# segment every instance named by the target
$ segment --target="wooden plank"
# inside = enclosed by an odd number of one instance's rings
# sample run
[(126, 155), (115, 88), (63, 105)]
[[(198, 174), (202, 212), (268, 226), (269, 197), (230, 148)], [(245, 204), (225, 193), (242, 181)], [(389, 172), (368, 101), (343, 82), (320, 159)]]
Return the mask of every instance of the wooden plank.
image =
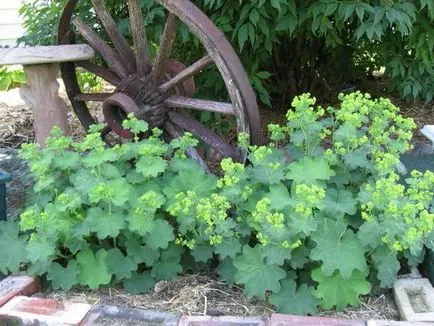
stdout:
[(100, 77), (114, 86), (118, 86), (120, 84), (121, 80), (118, 75), (115, 74), (115, 73), (108, 69), (106, 69), (88, 61), (79, 61), (81, 62), (77, 62), (77, 65)]
[(179, 96), (171, 96), (165, 100), (165, 104), (170, 107), (182, 108), (186, 108), (204, 111), (214, 112), (224, 114), (234, 115), (235, 111), (232, 104), (220, 102), (205, 100), (191, 98)]
[[(196, 161), (202, 168), (206, 173), (211, 174), (211, 173), (206, 163), (203, 159), (199, 154), (195, 148), (190, 148), (186, 150), (186, 155), (190, 158)], [(184, 133), (184, 131), (179, 127), (169, 121), (165, 121), (164, 128), (169, 134), (173, 139), (180, 138)]]
[(64, 62), (86, 60), (91, 59), (94, 55), (94, 51), (90, 46), (83, 44), (79, 45), (69, 45), (47, 46), (42, 46), (22, 48), (10, 48), (0, 49), (0, 65), (12, 65), (17, 64), (26, 65)]
[(82, 35), (89, 43), (93, 48), (96, 51), (102, 56), (112, 70), (120, 77), (124, 78), (128, 76), (128, 70), (123, 66), (122, 60), (116, 52), (100, 38), (98, 34), (79, 18), (73, 19), (73, 23)]
[(128, 3), (129, 13), (131, 25), (132, 34), (134, 42), (134, 46), (136, 51), (136, 63), (137, 71), (139, 75), (145, 75), (149, 73), (152, 67), (152, 63), (150, 59), (148, 44), (145, 27), (144, 20), (141, 9), (140, 0), (129, 0)]
[(160, 43), (160, 47), (155, 60), (154, 66), (153, 77), (157, 81), (163, 77), (167, 65), (167, 61), (169, 58), (172, 51), (173, 46), (176, 36), (176, 32), (178, 24), (178, 19), (176, 15), (172, 13), (169, 13)]
[(233, 145), (229, 144), (220, 136), (216, 134), (207, 127), (198, 121), (191, 117), (178, 112), (172, 111), (168, 113), (170, 121), (172, 122), (186, 131), (188, 131), (212, 147), (225, 157), (237, 158), (237, 149)]
[(114, 94), (112, 93), (82, 93), (75, 96), (75, 100), (80, 101), (85, 101), (102, 102), (106, 100), (108, 98)]
[(134, 54), (130, 46), (122, 34), (118, 29), (114, 20), (104, 5), (101, 0), (92, 0), (93, 7), (98, 17), (102, 23), (114, 45), (124, 65), (130, 74), (136, 71), (135, 66)]
[(174, 77), (159, 87), (160, 91), (167, 92), (186, 80), (193, 77), (199, 73), (199, 72), (214, 61), (207, 55), (196, 62), (179, 73)]

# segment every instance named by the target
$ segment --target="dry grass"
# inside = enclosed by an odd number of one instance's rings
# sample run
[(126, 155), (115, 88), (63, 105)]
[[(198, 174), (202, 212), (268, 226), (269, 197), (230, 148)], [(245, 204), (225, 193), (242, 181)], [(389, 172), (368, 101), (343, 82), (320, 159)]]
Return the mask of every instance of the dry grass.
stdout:
[(271, 305), (265, 302), (245, 297), (241, 288), (235, 286), (230, 288), (225, 282), (219, 281), (212, 277), (201, 275), (195, 275), (191, 276), (183, 276), (175, 280), (167, 282), (159, 282), (149, 294), (143, 295), (131, 295), (121, 288), (117, 287), (108, 288), (92, 291), (82, 288), (75, 289), (68, 292), (63, 292), (47, 290), (40, 295), (55, 299), (65, 299), (80, 302), (86, 302), (92, 304), (102, 304), (113, 305), (131, 308), (136, 308), (177, 313), (191, 315), (211, 315), (216, 316), (225, 315), (248, 316), (262, 316), (271, 314), (273, 310)]
[[(229, 285), (210, 276), (202, 275), (194, 275), (190, 276), (184, 276), (172, 281), (158, 283), (150, 293), (145, 295), (132, 295), (119, 287), (113, 287), (93, 291), (82, 288), (77, 288), (68, 292), (54, 291), (47, 289), (37, 295), (49, 298), (96, 304), (114, 305), (124, 307), (169, 312), (190, 315), (204, 315), (219, 316), (224, 315), (245, 316), (262, 316), (269, 315), (274, 312), (274, 307), (265, 301), (245, 297), (241, 288)], [(321, 316), (345, 319), (358, 319), (367, 320), (371, 319), (394, 320), (399, 320), (399, 314), (391, 293), (362, 298), (360, 307), (347, 309), (342, 312), (328, 311), (320, 312)]]

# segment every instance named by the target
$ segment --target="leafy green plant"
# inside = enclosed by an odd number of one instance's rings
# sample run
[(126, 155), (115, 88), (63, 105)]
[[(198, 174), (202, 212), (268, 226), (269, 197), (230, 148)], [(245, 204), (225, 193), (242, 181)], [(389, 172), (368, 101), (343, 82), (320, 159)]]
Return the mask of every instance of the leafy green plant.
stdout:
[(0, 91), (8, 91), (9, 89), (18, 87), (22, 84), (25, 83), (25, 79), (24, 72), (22, 69), (10, 69), (9, 70), (7, 66), (0, 66)]
[[(167, 144), (160, 140), (161, 133), (158, 129), (148, 130), (147, 124), (130, 116), (123, 124), (136, 135), (133, 142), (107, 148), (99, 135), (100, 126), (93, 126), (83, 142), (76, 142), (55, 130), (43, 150), (34, 144), (23, 145), (20, 156), (28, 161), (35, 182), (28, 206), (22, 214), (19, 223), (0, 223), (0, 242), (10, 250), (0, 252), (0, 273), (17, 272), (24, 263), (29, 273), (46, 276), (54, 288), (69, 289), (77, 283), (92, 288), (119, 282), (129, 291), (136, 293), (147, 292), (157, 281), (172, 279), (188, 271), (196, 272), (217, 266), (215, 272), (230, 284), (242, 284), (246, 295), (270, 300), (282, 313), (315, 314), (318, 307), (343, 309), (348, 305), (358, 305), (360, 295), (369, 294), (373, 287), (391, 287), (402, 264), (418, 265), (426, 247), (434, 249), (434, 172), (412, 172), (405, 184), (397, 172), (400, 154), (410, 149), (414, 122), (399, 115), (399, 110), (387, 99), (372, 100), (368, 94), (355, 93), (340, 97), (340, 108), (315, 107), (315, 99), (306, 94), (295, 98), (286, 125), (269, 125), (271, 143), (267, 146), (249, 146), (248, 136), (240, 134), (239, 143), (249, 151), (248, 166), (226, 159), (222, 160), (220, 176), (206, 174), (183, 153), (198, 142), (188, 134)], [(139, 136), (144, 131), (150, 138), (141, 140)]]
[[(398, 90), (402, 97), (410, 99), (422, 98), (430, 102), (433, 98), (434, 80), (433, 63), (434, 31), (433, 27), (434, 7), (431, 0), (374, 0), (352, 1), (330, 0), (257, 0), (246, 1), (232, 0), (198, 0), (194, 3), (200, 7), (229, 38), (238, 52), (252, 83), (262, 103), (270, 106), (272, 98), (286, 106), (296, 94), (308, 91), (319, 95), (336, 94), (348, 84), (356, 84), (372, 76), (372, 72), (385, 66), (391, 90)], [(24, 17), (27, 35), (21, 40), (29, 45), (54, 43), (56, 26), (65, 0), (51, 0), (42, 3), (36, 0), (23, 5), (21, 12)], [(194, 63), (203, 53), (203, 49), (198, 41), (184, 27), (180, 29), (173, 55), (186, 64)], [(146, 15), (147, 32), (152, 45), (158, 44), (164, 22), (164, 10), (153, 0), (142, 0), (142, 7)], [(199, 79), (200, 96), (225, 96), (222, 80), (216, 70), (209, 69)], [(127, 36), (131, 38), (125, 1), (106, 0), (106, 5), (117, 21), (119, 29)], [(104, 39), (108, 37), (89, 8), (90, 2), (81, 1), (76, 13), (97, 28)]]

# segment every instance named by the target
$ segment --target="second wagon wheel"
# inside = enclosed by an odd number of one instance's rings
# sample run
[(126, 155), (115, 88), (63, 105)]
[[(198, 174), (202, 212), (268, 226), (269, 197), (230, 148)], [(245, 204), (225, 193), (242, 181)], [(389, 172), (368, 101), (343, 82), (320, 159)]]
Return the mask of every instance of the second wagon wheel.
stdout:
[[(127, 0), (133, 43), (132, 47), (118, 29), (115, 22), (101, 0), (92, 0), (93, 9), (107, 32), (113, 46), (108, 44), (88, 25), (79, 18), (73, 18), (74, 10), (80, 0), (69, 0), (61, 17), (58, 34), (58, 44), (72, 44), (76, 37), (75, 30), (96, 50), (105, 62), (105, 66), (92, 63), (66, 63), (61, 66), (62, 77), (75, 112), (86, 130), (95, 120), (90, 113), (86, 101), (102, 101), (105, 121), (108, 125), (106, 132), (113, 131), (123, 137), (128, 137), (130, 133), (122, 128), (122, 121), (128, 113), (132, 112), (149, 123), (151, 127), (161, 127), (173, 138), (179, 137), (186, 131), (190, 132), (203, 142), (225, 157), (231, 157), (238, 161), (245, 161), (245, 152), (222, 136), (216, 133), (193, 117), (188, 111), (195, 110), (213, 112), (235, 116), (237, 133), (249, 133), (252, 144), (259, 144), (262, 140), (261, 125), (255, 95), (240, 61), (232, 47), (223, 34), (206, 15), (188, 0), (156, 0), (169, 11), (155, 59), (151, 58), (145, 28), (144, 19), (139, 0)], [(223, 79), (230, 99), (228, 103), (194, 98), (195, 88), (193, 78), (207, 66), (212, 64), (216, 65)], [(172, 52), (180, 22), (186, 25), (190, 32), (198, 38), (206, 51), (204, 57), (188, 67), (170, 57)], [(113, 85), (116, 90), (112, 93), (83, 93), (77, 81), (76, 64)], [(196, 150), (190, 150), (188, 154), (206, 168), (206, 163)]]

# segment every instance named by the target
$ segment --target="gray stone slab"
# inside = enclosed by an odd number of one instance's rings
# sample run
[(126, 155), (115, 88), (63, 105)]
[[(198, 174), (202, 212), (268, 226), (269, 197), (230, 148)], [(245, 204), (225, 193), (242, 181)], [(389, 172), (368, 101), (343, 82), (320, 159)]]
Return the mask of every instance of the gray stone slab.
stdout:
[(180, 315), (136, 309), (123, 308), (114, 306), (109, 306), (97, 305), (91, 309), (79, 326), (98, 326), (117, 325), (121, 326), (125, 325), (134, 326), (138, 325), (155, 326), (174, 326), (178, 325)]
[(395, 299), (400, 312), (401, 318), (406, 321), (420, 321), (434, 323), (434, 289), (428, 279), (424, 278), (419, 279), (402, 279), (395, 281), (394, 288)]

